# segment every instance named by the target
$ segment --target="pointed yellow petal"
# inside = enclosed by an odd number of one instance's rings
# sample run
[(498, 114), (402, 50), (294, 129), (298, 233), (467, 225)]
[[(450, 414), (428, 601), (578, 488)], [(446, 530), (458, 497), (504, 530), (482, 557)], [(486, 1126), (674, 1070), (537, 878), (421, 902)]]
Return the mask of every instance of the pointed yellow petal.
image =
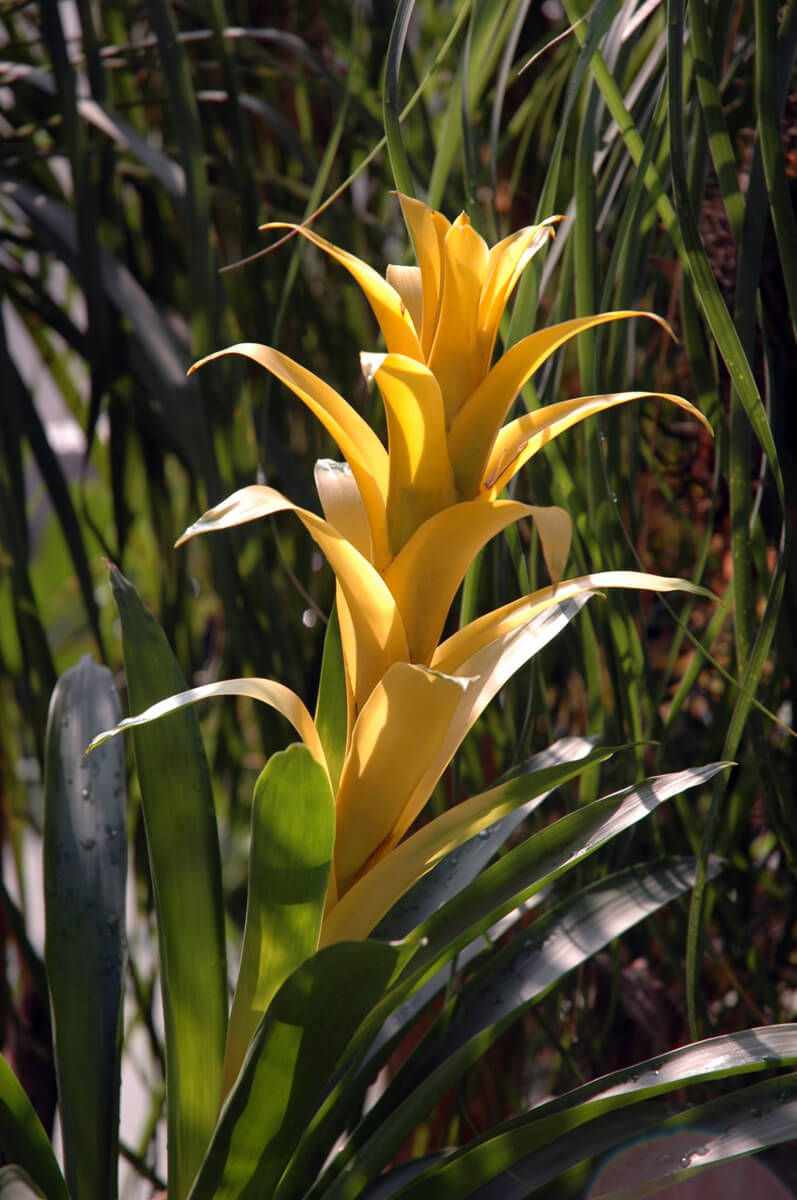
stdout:
[(388, 463), (386, 451), (370, 427), (356, 411), (326, 382), (287, 356), (265, 345), (250, 343), (241, 343), (210, 355), (193, 365), (191, 372), (208, 362), (228, 354), (237, 354), (250, 359), (267, 369), (299, 398), (321, 422), (335, 441), (349, 464), (357, 484), (368, 519), (372, 542), (370, 558), (379, 567), (390, 557), (385, 511), (388, 477)]
[(409, 657), (406, 638), (397, 605), (379, 573), (335, 528), (314, 514), (295, 505), (273, 488), (254, 484), (236, 492), (189, 526), (176, 545), (197, 534), (228, 528), (251, 520), (285, 511), (292, 511), (298, 516), (329, 561), (346, 600), (347, 613), (340, 612), (343, 651), (357, 708), (361, 706), (390, 664)]
[(482, 370), (486, 374), (491, 361), (498, 329), (507, 302), (522, 272), (534, 256), (554, 235), (553, 225), (562, 218), (552, 217), (538, 225), (526, 227), (502, 240), (489, 250), (487, 270), (480, 299), (478, 321)]
[(354, 278), (364, 293), (379, 324), (389, 351), (421, 359), (420, 343), (408, 311), (399, 295), (381, 275), (366, 263), (321, 237), (308, 227), (288, 223), (276, 222), (261, 226), (260, 230), (281, 229), (292, 229), (344, 266)]
[(416, 199), (400, 194), (399, 199), (404, 217), (411, 233), (421, 274), (423, 299), (421, 334), (422, 360), (427, 361), (433, 340), (439, 307), (440, 291), (443, 269), (443, 247), (446, 234), (450, 226), (445, 217)]
[(390, 850), (405, 831), (407, 806), (412, 802), (422, 808), (449, 759), (440, 759), (440, 748), (452, 718), (460, 703), (468, 681), (450, 678), (407, 663), (395, 663), (375, 687), (359, 715), (354, 728), (351, 745), (342, 772), (336, 800), (335, 866), (339, 892), (343, 893), (360, 873)]
[(487, 246), (463, 215), (449, 228), (445, 238), (441, 291), (434, 338), (428, 357), (428, 365), (440, 383), (448, 425), (478, 384), (482, 374), (477, 341), (477, 325), (480, 297), (488, 260)]
[(641, 589), (662, 592), (682, 590), (711, 599), (717, 599), (708, 590), (676, 577), (664, 577), (636, 571), (606, 571), (574, 578), (536, 591), (474, 620), (438, 646), (431, 660), (432, 668), (448, 674), (461, 674), (482, 650), (526, 624), (541, 612), (565, 599), (582, 595), (590, 595), (607, 588)]
[(552, 582), (555, 587), (562, 578), (569, 553), (572, 537), (572, 520), (565, 510), (557, 506), (529, 506), (529, 514), (535, 522), (543, 555)]
[(314, 757), (327, 770), (327, 765), (322, 746), (311, 715), (299, 697), (290, 689), (276, 681), (260, 678), (242, 678), (215, 682), (199, 686), (171, 696), (155, 703), (138, 715), (124, 719), (114, 729), (98, 734), (87, 749), (91, 750), (111, 736), (125, 729), (142, 725), (201, 700), (228, 695), (248, 697), (264, 703), (273, 708), (290, 722)]
[(655, 396), (668, 400), (697, 418), (712, 433), (711, 426), (702, 413), (681, 396), (659, 392), (631, 391), (622, 393), (575, 398), (538, 409), (511, 422), (499, 432), (487, 465), (484, 482), (488, 495), (496, 496), (523, 465), (547, 443), (573, 425), (588, 417), (613, 407), (636, 400)]
[(437, 643), (454, 596), (472, 560), (486, 542), (511, 523), (532, 513), (529, 505), (507, 501), (470, 501), (454, 505), (440, 512), (420, 526), (384, 572), (383, 577), (398, 605), (408, 640), (410, 661), (427, 663)]
[(387, 282), (399, 295), (411, 319), (416, 332), (420, 331), (422, 326), (423, 306), (423, 297), (421, 273), (419, 267), (407, 266), (391, 264), (387, 266), (386, 275)]
[(387, 420), (389, 463), (389, 479), (387, 501), (387, 523), (393, 554), (397, 553), (416, 529), (427, 519), (456, 501), (451, 465), (448, 458), (444, 409), (439, 385), (434, 375), (423, 365), (403, 356), (389, 355), (371, 363), (372, 373), (382, 396)]
[(582, 331), (607, 322), (639, 316), (649, 317), (669, 331), (667, 324), (654, 314), (630, 311), (599, 314), (585, 318), (578, 318), (535, 332), (514, 345), (500, 358), (478, 385), (451, 423), (449, 438), (449, 451), (460, 496), (469, 498), (477, 495), (486, 474), (486, 465), (496, 437), (519, 391), (548, 357), (565, 342)]
[(325, 519), (366, 558), (371, 559), (371, 538), (367, 516), (356, 481), (347, 463), (341, 463), (326, 458), (315, 462), (314, 478)]

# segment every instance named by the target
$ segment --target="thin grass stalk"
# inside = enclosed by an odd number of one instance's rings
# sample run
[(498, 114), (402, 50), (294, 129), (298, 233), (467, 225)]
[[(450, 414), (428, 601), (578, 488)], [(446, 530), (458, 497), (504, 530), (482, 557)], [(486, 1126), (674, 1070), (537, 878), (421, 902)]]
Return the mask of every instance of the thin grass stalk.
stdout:
[(797, 225), (787, 179), (780, 127), (782, 107), (778, 100), (777, 27), (777, 14), (775, 5), (764, 0), (755, 0), (756, 62), (756, 94), (758, 113), (758, 128), (772, 220), (780, 255), (780, 261), (787, 294), (793, 332), (797, 335)]
[(398, 84), (400, 69), (409, 26), (414, 7), (414, 0), (399, 0), (389, 39), (385, 71), (385, 80), (383, 100), (383, 120), (390, 164), (397, 190), (411, 197), (415, 196), (412, 174), (404, 143), (401, 127)]
[(464, 186), (464, 206), (474, 227), (484, 236), (485, 232), (482, 212), (477, 200), (478, 178), (477, 155), (470, 112), (471, 66), (474, 27), (481, 7), (479, 0), (475, 0), (467, 27), (463, 49), (460, 104), (464, 168), (463, 178)]
[[(622, 94), (600, 51), (596, 50), (591, 59), (590, 68), (600, 88), (612, 116), (619, 128), (621, 135), (636, 166), (642, 162), (644, 155), (644, 142), (629, 111), (626, 107)], [(683, 246), (675, 210), (666, 194), (663, 182), (655, 165), (652, 161), (644, 171), (644, 180), (660, 218), (671, 238), (681, 258)], [(575, 7), (572, 0), (563, 0), (569, 20), (574, 21)], [(581, 26), (575, 26), (576, 36), (582, 44), (586, 38)]]
[(736, 169), (734, 151), (724, 112), (716, 74), (714, 45), (725, 46), (725, 37), (718, 37), (716, 30), (710, 36), (708, 27), (707, 6), (699, 1), (690, 0), (689, 9), (698, 98), (706, 128), (711, 156), (729, 223), (737, 245), (741, 238), (745, 204)]

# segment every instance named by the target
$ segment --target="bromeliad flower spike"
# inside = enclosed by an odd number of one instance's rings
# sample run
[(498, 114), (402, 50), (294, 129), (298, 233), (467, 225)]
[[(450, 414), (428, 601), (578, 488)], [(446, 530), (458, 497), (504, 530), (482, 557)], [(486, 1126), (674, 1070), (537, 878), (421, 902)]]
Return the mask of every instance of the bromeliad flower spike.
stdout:
[[(283, 713), (329, 778), (335, 809), (334, 854), (319, 944), (366, 937), (389, 908), (448, 851), (496, 818), (495, 810), (472, 812), (466, 804), (431, 823), (397, 849), (465, 736), (496, 692), (597, 590), (618, 587), (706, 592), (685, 581), (632, 572), (609, 572), (562, 581), (571, 535), (570, 516), (560, 508), (532, 506), (499, 497), (508, 481), (546, 442), (585, 417), (650, 394), (638, 391), (565, 400), (504, 423), (518, 391), (552, 352), (573, 336), (603, 322), (650, 314), (614, 312), (569, 321), (528, 335), (493, 363), (498, 324), (521, 271), (552, 235), (554, 219), (524, 229), (489, 248), (463, 215), (452, 223), (414, 199), (399, 198), (415, 243), (418, 267), (388, 267), (387, 278), (304, 227), (292, 227), (347, 268), (365, 292), (384, 337), (387, 353), (362, 355), (363, 369), (379, 388), (386, 416), (388, 446), (329, 384), (273, 348), (246, 342), (218, 353), (245, 355), (273, 373), (317, 416), (338, 446), (345, 463), (317, 463), (316, 481), (324, 517), (301, 508), (269, 486), (247, 486), (201, 516), (177, 541), (280, 512), (293, 511), (316, 542), (335, 572), (347, 719), (345, 741), (336, 766), (326, 750), (316, 722), (303, 702), (281, 683), (263, 679), (231, 680), (185, 691), (116, 726), (138, 725), (199, 699), (222, 694), (252, 695)], [(476, 554), (491, 537), (522, 517), (535, 521), (552, 584), (479, 618), (440, 642), (451, 602)], [(684, 398), (656, 392), (706, 424), (704, 417)], [(240, 1040), (234, 1068), (246, 1047)]]
[[(577, 398), (545, 407), (502, 425), (520, 388), (558, 347), (581, 331), (609, 321), (642, 315), (667, 325), (652, 314), (622, 311), (575, 319), (528, 335), (491, 366), (499, 322), (521, 272), (552, 234), (556, 218), (522, 230), (489, 249), (462, 213), (453, 224), (415, 199), (399, 197), (416, 245), (419, 267), (388, 267), (387, 277), (302, 226), (290, 226), (347, 268), (362, 288), (382, 330), (388, 353), (362, 355), (363, 370), (378, 385), (386, 411), (387, 449), (356, 411), (327, 383), (273, 348), (245, 342), (203, 359), (195, 368), (223, 354), (241, 354), (263, 365), (296, 394), (321, 421), (345, 457), (351, 475), (322, 469), (315, 475), (327, 524), (268, 488), (244, 488), (187, 529), (184, 537), (292, 508), (328, 556), (336, 572), (343, 638), (356, 712), (391, 660), (429, 663), (456, 590), (475, 555), (502, 528), (526, 515), (534, 519), (553, 584), (561, 580), (570, 545), (571, 519), (562, 509), (523, 505), (497, 498), (514, 475), (544, 444), (585, 417), (650, 394), (637, 391)], [(368, 595), (372, 623), (348, 612), (354, 591)], [(694, 415), (708, 428), (705, 418), (682, 397), (657, 392)], [(357, 552), (357, 560), (341, 563), (340, 536)], [(377, 641), (382, 652), (370, 655), (364, 647)]]

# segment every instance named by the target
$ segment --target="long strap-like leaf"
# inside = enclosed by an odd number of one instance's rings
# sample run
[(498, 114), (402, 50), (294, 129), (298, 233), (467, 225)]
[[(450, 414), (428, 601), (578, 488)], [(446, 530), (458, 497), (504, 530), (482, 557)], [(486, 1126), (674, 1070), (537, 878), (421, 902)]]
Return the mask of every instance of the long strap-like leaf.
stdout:
[[(222, 1068), (227, 1025), (227, 983), (220, 854), (210, 776), (196, 716), (191, 709), (179, 711), (154, 724), (135, 730), (134, 739), (158, 923), (166, 1048), (169, 1200), (183, 1200), (202, 1159), (216, 1122), (221, 1093)], [(141, 602), (132, 584), (112, 567), (111, 586), (120, 616), (130, 705), (135, 713), (165, 696), (184, 689), (186, 684), (161, 628)]]

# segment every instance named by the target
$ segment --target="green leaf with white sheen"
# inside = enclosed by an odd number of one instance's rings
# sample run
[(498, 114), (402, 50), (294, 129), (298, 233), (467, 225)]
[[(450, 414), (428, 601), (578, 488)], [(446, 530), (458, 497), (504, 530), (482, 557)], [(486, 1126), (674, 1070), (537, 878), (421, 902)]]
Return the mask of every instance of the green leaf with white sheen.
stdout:
[[(404, 944), (416, 944), (418, 949), (357, 1040), (356, 1049), (365, 1053), (390, 1016), (443, 967), (499, 921), (612, 838), (652, 813), (661, 803), (691, 787), (702, 785), (723, 769), (723, 764), (712, 764), (706, 767), (662, 776), (587, 805), (538, 832), (496, 862), (415, 929)], [(309, 1127), (290, 1169), (296, 1179), (307, 1179), (303, 1164), (325, 1156), (320, 1147), (328, 1146), (345, 1127), (352, 1098), (362, 1089), (355, 1070), (339, 1082)], [(312, 1196), (325, 1194), (321, 1188)], [(286, 1189), (285, 1198), (294, 1193)]]
[(701, 1041), (592, 1081), (505, 1123), (449, 1157), (446, 1162), (399, 1193), (409, 1200), (420, 1200), (443, 1194), (447, 1200), (460, 1200), (476, 1194), (505, 1172), (513, 1173), (525, 1158), (560, 1140), (578, 1141), (589, 1139), (589, 1123), (611, 1112), (627, 1109), (692, 1084), (736, 1077), (797, 1064), (797, 1023), (754, 1029)]
[(100, 1200), (116, 1193), (117, 1183), (122, 1000), (126, 965), (125, 908), (127, 857), (123, 745), (119, 742), (108, 743), (88, 757), (83, 752), (94, 734), (121, 718), (121, 711), (111, 671), (86, 655), (59, 679), (50, 702), (46, 740), (44, 837), (43, 842), (46, 940), (45, 955), (53, 1022), (55, 1057), (66, 1176), (72, 1196)]
[(610, 748), (590, 749), (585, 757), (549, 766), (508, 781), (460, 803), (426, 824), (400, 844), (357, 881), (345, 894), (331, 915), (330, 922), (338, 920), (348, 936), (368, 936), (377, 920), (383, 918), (410, 888), (466, 841), (476, 837), (496, 821), (579, 774), (584, 767), (605, 761), (613, 752)]
[(482, 971), (469, 984), (462, 995), (451, 1000), (423, 1042), (406, 1061), (352, 1136), (352, 1147), (343, 1170), (332, 1185), (319, 1192), (327, 1200), (355, 1200), (432, 1108), (519, 1015), (554, 987), (560, 979), (641, 920), (690, 888), (694, 880), (694, 860), (666, 859), (652, 864), (631, 868), (588, 887), (537, 920), (498, 954), (490, 956)]
[(593, 802), (563, 817), (527, 839), (486, 870), (466, 889), (416, 929), (410, 937), (419, 941), (419, 949), (409, 968), (413, 973), (440, 966), (477, 935), (621, 832), (648, 816), (662, 803), (674, 796), (707, 782), (728, 764), (716, 763), (656, 777)]
[[(517, 1172), (524, 1186), (502, 1190), (500, 1200), (580, 1200), (591, 1182), (603, 1200), (639, 1200), (672, 1186), (721, 1163), (729, 1163), (772, 1146), (792, 1141), (797, 1117), (797, 1075), (793, 1074), (739, 1089), (720, 1098), (667, 1118), (668, 1109), (655, 1101), (642, 1102), (629, 1109), (611, 1112), (578, 1129), (578, 1135), (568, 1134), (517, 1163)], [(613, 1188), (605, 1177), (598, 1183), (600, 1167), (635, 1146), (634, 1160), (625, 1169), (627, 1184)], [(713, 1177), (709, 1194), (709, 1180), (701, 1181), (708, 1195), (744, 1194), (728, 1191), (729, 1175), (724, 1171), (722, 1179)], [(480, 1200), (494, 1200), (495, 1183), (462, 1193)], [(789, 1194), (764, 1187), (760, 1193), (769, 1200)], [(701, 1184), (690, 1194), (703, 1195)], [(448, 1192), (434, 1191), (434, 1195), (448, 1196)], [(731, 1172), (731, 1178), (737, 1183), (738, 1174)]]

